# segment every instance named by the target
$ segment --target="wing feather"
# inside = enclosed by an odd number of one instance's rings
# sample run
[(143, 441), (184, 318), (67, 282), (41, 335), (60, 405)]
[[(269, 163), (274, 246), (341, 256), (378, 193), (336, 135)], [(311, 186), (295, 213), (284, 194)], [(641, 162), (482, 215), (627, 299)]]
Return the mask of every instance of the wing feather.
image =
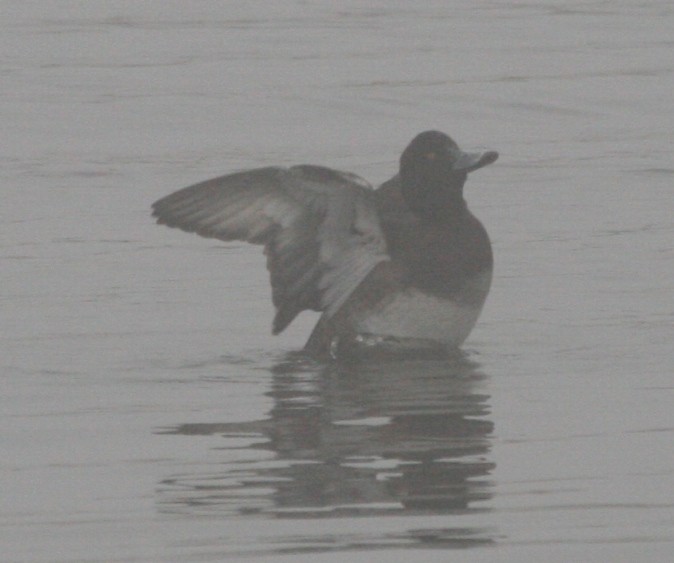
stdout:
[(270, 167), (241, 172), (213, 179), (182, 189), (155, 202), (152, 207), (157, 223), (225, 241), (241, 240), (264, 246), (272, 288), (272, 300), (276, 308), (272, 332), (281, 332), (304, 309), (326, 312), (329, 317), (336, 312), (376, 264), (390, 259), (375, 207), (374, 192), (369, 184), (355, 175), (318, 166), (302, 165), (289, 168)]

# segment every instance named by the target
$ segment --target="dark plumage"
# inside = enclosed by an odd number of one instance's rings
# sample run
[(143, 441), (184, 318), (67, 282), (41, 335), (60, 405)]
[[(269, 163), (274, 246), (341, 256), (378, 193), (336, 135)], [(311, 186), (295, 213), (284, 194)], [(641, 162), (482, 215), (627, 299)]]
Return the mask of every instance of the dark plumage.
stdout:
[(352, 174), (318, 166), (269, 167), (236, 173), (199, 183), (162, 198), (151, 206), (158, 223), (221, 240), (241, 240), (264, 245), (271, 279), (273, 304), (276, 308), (272, 331), (279, 334), (304, 309), (323, 312), (306, 348), (315, 355), (346, 354), (378, 345), (393, 347), (446, 349), (460, 345), (473, 327), (488, 293), (492, 268), (492, 251), (486, 231), (467, 208), (462, 192), (468, 173), (497, 160), (497, 152), (464, 153), (448, 136), (435, 130), (419, 134), (402, 153), (399, 173), (375, 191), (367, 182)]

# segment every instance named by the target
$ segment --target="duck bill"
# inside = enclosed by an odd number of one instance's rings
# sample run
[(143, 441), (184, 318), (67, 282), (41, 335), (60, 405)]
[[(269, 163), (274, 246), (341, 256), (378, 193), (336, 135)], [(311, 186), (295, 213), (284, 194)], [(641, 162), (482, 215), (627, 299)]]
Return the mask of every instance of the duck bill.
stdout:
[(499, 155), (496, 151), (491, 151), (468, 153), (457, 149), (452, 167), (453, 170), (468, 173), (488, 165), (496, 161)]

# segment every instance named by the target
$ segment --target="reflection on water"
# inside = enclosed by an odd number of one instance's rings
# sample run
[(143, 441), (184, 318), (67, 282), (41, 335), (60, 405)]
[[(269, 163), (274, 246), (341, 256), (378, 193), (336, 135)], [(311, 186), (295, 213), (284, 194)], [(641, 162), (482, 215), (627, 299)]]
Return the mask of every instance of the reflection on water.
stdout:
[[(495, 466), (488, 456), (493, 423), (487, 419), (489, 396), (481, 391), (486, 378), (474, 363), (462, 357), (449, 360), (320, 366), (292, 356), (274, 367), (270, 395), (275, 402), (266, 420), (242, 423), (188, 423), (169, 430), (173, 435), (222, 435), (224, 450), (244, 449), (240, 457), (208, 473), (175, 475), (164, 480), (159, 487), (159, 506), (163, 512), (213, 513), (236, 517), (314, 518), (327, 517), (455, 515), (440, 528), (410, 531), (405, 538), (417, 544), (451, 546), (481, 545), (492, 540), (490, 531), (462, 526), (460, 516), (487, 509), (474, 504), (492, 497), (489, 475)], [(377, 539), (378, 546), (402, 539), (389, 536)]]

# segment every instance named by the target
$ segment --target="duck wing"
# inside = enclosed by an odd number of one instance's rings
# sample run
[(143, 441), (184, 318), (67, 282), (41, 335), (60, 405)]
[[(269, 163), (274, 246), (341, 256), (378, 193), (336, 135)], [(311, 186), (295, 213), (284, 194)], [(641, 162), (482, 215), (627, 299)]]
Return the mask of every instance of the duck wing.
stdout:
[(202, 182), (175, 192), (155, 202), (152, 206), (157, 223), (225, 241), (240, 240), (264, 246), (272, 288), (272, 300), (277, 311), (272, 325), (274, 335), (284, 330), (300, 312), (307, 309), (324, 312), (329, 317), (335, 313), (374, 267), (380, 262), (390, 260), (375, 206), (375, 192), (368, 183), (356, 175), (313, 165), (286, 167), (269, 167), (240, 172)]

